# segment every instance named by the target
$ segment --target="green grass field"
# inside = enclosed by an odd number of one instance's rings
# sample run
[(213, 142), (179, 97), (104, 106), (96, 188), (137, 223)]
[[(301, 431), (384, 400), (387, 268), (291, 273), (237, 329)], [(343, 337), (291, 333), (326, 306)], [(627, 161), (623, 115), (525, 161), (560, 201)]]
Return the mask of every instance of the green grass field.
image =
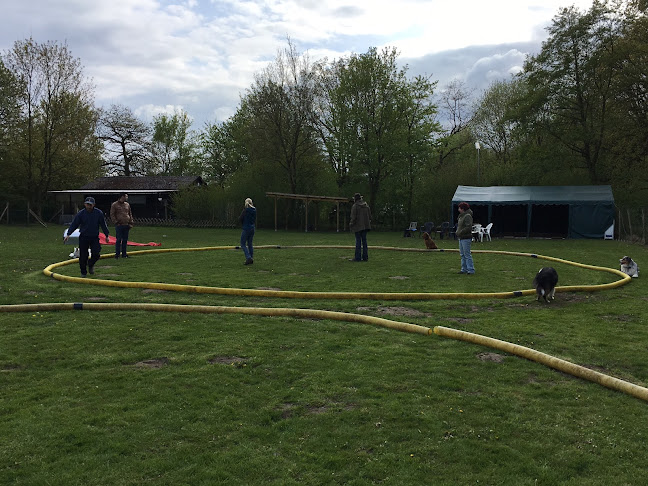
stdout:
[[(505, 353), (433, 335), (426, 336), (353, 323), (302, 318), (135, 311), (81, 311), (0, 313), (0, 485), (42, 485), (384, 484), (645, 485), (648, 433), (644, 425), (648, 403)], [(431, 327), (439, 325), (482, 334), (529, 347), (643, 386), (648, 386), (646, 286), (642, 277), (619, 288), (597, 292), (562, 292), (551, 305), (536, 302), (534, 298), (407, 301), (275, 299), (105, 287), (62, 282), (43, 276), (43, 267), (68, 258), (71, 247), (62, 245), (62, 227), (0, 227), (0, 304), (60, 302), (130, 302), (325, 309), (369, 315)], [(94, 278), (257, 289), (390, 292), (500, 292), (527, 289), (540, 266), (552, 265), (559, 271), (561, 285), (603, 284), (617, 279), (614, 275), (531, 258), (475, 253), (476, 276), (459, 275), (458, 253), (420, 253), (371, 250), (369, 263), (350, 263), (351, 249), (257, 249), (254, 265), (244, 267), (242, 251), (226, 250), (137, 255), (133, 248), (130, 260), (101, 259)], [(615, 241), (506, 239), (473, 244), (473, 248), (533, 253), (618, 269), (618, 259), (628, 253), (641, 265), (648, 260), (647, 248)], [(160, 241), (165, 249), (238, 244), (238, 230), (151, 228), (136, 228), (130, 233), (133, 241)], [(352, 245), (351, 234), (256, 231), (256, 245)], [(369, 245), (423, 248), (422, 239), (370, 232)], [(55, 270), (63, 275), (78, 276), (77, 264)], [(456, 241), (438, 240), (439, 247), (456, 249)]]

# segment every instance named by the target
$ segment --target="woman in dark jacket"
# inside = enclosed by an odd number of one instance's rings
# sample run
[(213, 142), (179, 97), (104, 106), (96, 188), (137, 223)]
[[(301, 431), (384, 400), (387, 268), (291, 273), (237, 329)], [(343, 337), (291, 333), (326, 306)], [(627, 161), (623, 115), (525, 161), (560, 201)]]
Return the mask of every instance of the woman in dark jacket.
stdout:
[(350, 230), (355, 233), (356, 242), (355, 257), (352, 261), (368, 261), (368, 256), (367, 233), (370, 229), (371, 225), (371, 212), (369, 206), (357, 192), (354, 196), (354, 203), (351, 210), (351, 214), (349, 226)]
[(240, 245), (244, 252), (246, 260), (244, 264), (248, 265), (253, 263), (253, 239), (255, 231), (256, 215), (256, 210), (251, 199), (248, 197), (245, 201), (245, 207), (240, 216), (239, 219), (242, 225), (242, 231)]
[(459, 245), (461, 260), (461, 269), (459, 273), (466, 274), (474, 274), (475, 270), (471, 252), (473, 218), (473, 214), (468, 203), (462, 202), (458, 205), (459, 213), (456, 235), (459, 240)]

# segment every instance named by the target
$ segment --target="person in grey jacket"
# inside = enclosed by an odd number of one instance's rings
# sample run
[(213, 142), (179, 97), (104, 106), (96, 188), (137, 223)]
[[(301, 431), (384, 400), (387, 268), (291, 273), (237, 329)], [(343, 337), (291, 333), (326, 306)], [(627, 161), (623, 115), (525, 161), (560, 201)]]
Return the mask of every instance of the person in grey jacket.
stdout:
[[(65, 242), (78, 227), (80, 229), (79, 244), (79, 264), (82, 277), (86, 277), (87, 271), (91, 274), (94, 274), (94, 265), (100, 259), (101, 246), (99, 242), (99, 228), (103, 230), (107, 241), (109, 234), (109, 230), (105, 221), (104, 213), (95, 206), (95, 199), (92, 197), (87, 197), (84, 202), (85, 208), (76, 215), (71, 224), (65, 237)], [(91, 249), (91, 256), (89, 259), (88, 250)]]
[(354, 196), (354, 203), (352, 207), (349, 226), (350, 231), (354, 232), (356, 240), (355, 257), (352, 261), (368, 261), (368, 254), (367, 233), (371, 228), (371, 212), (369, 206), (357, 192)]
[(459, 273), (464, 274), (474, 274), (475, 270), (471, 252), (473, 217), (473, 213), (468, 203), (462, 201), (458, 206), (459, 213), (456, 235), (459, 240), (459, 247), (461, 259), (461, 269)]

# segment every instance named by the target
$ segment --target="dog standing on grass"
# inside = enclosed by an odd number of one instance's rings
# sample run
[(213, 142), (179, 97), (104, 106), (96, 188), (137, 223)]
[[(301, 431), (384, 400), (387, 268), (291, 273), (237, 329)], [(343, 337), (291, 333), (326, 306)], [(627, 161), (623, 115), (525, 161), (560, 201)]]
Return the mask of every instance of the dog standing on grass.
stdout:
[(427, 249), (438, 249), (437, 245), (435, 243), (427, 232), (423, 232), (423, 234), (422, 235)]
[(620, 261), (620, 267), (621, 271), (625, 273), (631, 277), (638, 277), (639, 271), (638, 264), (634, 262), (632, 258), (628, 256), (624, 256)]
[(540, 269), (534, 278), (533, 285), (536, 290), (536, 300), (539, 301), (542, 297), (547, 303), (554, 299), (555, 287), (558, 282), (558, 275), (555, 269), (551, 267), (545, 267)]

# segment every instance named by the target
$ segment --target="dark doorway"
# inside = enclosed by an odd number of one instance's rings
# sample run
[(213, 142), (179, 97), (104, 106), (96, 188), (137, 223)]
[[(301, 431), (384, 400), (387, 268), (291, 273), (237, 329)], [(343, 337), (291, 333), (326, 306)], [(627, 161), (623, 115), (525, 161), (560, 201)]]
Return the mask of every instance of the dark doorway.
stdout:
[(569, 229), (569, 205), (532, 205), (531, 236), (542, 237), (567, 238)]

